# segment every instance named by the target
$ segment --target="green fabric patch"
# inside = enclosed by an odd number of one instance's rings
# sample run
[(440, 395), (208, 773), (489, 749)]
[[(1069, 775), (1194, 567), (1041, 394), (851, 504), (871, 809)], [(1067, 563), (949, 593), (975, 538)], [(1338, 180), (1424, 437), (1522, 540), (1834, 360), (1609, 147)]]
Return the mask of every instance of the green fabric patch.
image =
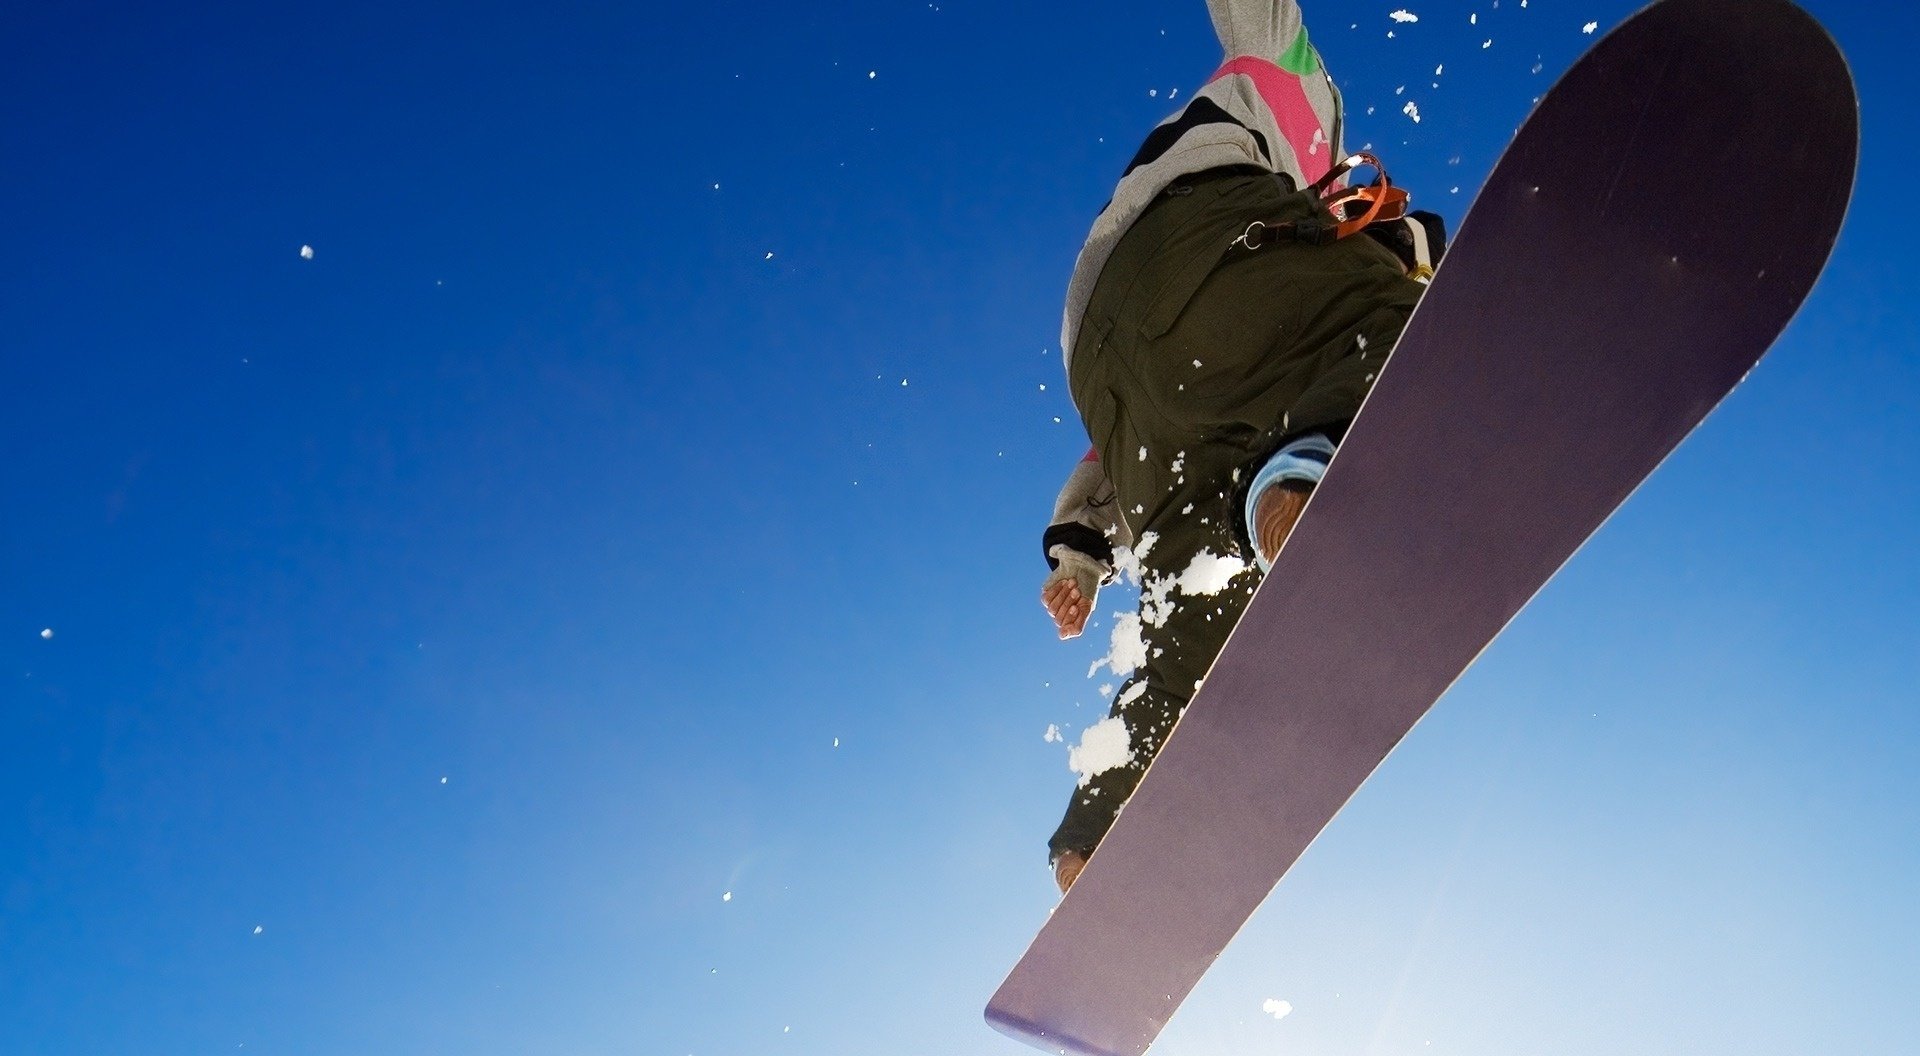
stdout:
[(1320, 64), (1317, 54), (1310, 43), (1304, 25), (1294, 43), (1277, 59), (1277, 65), (1288, 72), (1304, 77), (1320, 72)]

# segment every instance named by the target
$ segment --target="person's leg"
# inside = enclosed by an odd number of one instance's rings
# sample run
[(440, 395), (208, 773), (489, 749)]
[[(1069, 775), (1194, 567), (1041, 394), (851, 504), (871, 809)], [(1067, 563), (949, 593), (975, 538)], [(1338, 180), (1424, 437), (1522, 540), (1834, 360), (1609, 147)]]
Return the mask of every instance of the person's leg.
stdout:
[[(1258, 578), (1249, 563), (1237, 556), (1232, 517), (1223, 515), (1229, 501), (1218, 483), (1241, 453), (1229, 450), (1220, 461), (1210, 461), (1206, 448), (1196, 450), (1162, 468), (1172, 490), (1194, 513), (1145, 524), (1138, 542), (1142, 580), (1140, 609), (1116, 633), (1116, 653), (1130, 652), (1143, 661), (1117, 693), (1107, 715), (1124, 729), (1125, 749), (1098, 761), (1118, 764), (1086, 775), (1072, 794), (1064, 818), (1048, 844), (1058, 883), (1064, 892), (1102, 838), (1165, 741), (1251, 597)], [(1219, 512), (1198, 514), (1202, 506)]]
[(1095, 292), (1074, 358), (1071, 387), (1143, 557), (1142, 640), (1146, 662), (1120, 692), (1110, 714), (1126, 726), (1129, 762), (1094, 775), (1075, 794), (1049, 846), (1063, 890), (1111, 825), (1236, 623), (1256, 583), (1253, 540), (1244, 536), (1242, 512), (1254, 471), (1282, 444), (1307, 430), (1337, 435), (1355, 412), (1424, 287), (1405, 277), (1390, 254), (1368, 239), (1351, 239), (1329, 248), (1282, 242), (1252, 252), (1227, 248), (1249, 220), (1310, 216), (1317, 207), (1308, 196), (1290, 193), (1276, 178), (1240, 178), (1202, 183), (1152, 209), (1118, 247)]

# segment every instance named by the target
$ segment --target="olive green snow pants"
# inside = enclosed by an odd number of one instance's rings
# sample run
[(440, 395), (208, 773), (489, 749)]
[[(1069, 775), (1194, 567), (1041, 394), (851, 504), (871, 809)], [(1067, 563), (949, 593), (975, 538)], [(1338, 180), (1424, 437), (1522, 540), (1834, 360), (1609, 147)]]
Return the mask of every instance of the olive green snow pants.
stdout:
[[(1425, 287), (1407, 276), (1394, 256), (1370, 238), (1352, 237), (1329, 246), (1271, 241), (1254, 250), (1233, 244), (1252, 220), (1308, 219), (1325, 213), (1310, 192), (1294, 192), (1284, 176), (1216, 170), (1178, 180), (1129, 228), (1098, 280), (1071, 356), (1069, 386), (1133, 535), (1142, 573), (1140, 636), (1145, 658), (1118, 692), (1109, 715), (1125, 723), (1131, 761), (1097, 773), (1075, 790), (1049, 850), (1091, 853), (1142, 776), (1240, 616), (1259, 580), (1243, 524), (1244, 489), (1259, 466), (1288, 439), (1307, 432), (1344, 432)], [(1247, 569), (1221, 587), (1222, 558), (1244, 560)], [(1131, 638), (1131, 622), (1123, 618), (1118, 640)]]

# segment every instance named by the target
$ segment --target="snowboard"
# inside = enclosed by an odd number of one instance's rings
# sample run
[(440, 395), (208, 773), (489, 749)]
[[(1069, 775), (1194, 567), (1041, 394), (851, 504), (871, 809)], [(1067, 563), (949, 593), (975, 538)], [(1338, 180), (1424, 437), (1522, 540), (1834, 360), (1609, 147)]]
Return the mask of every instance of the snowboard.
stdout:
[(1086, 1056), (1139, 1056), (1227, 943), (1353, 793), (1503, 627), (1751, 368), (1787, 325), (1828, 260), (1850, 199), (1858, 141), (1858, 105), (1844, 56), (1814, 19), (1784, 0), (1661, 0), (1606, 35), (1539, 102), (1475, 199), (1448, 254), (1291, 536), (1185, 713), (1096, 854), (990, 1002), (986, 1018), (998, 1030), (1048, 1051)]

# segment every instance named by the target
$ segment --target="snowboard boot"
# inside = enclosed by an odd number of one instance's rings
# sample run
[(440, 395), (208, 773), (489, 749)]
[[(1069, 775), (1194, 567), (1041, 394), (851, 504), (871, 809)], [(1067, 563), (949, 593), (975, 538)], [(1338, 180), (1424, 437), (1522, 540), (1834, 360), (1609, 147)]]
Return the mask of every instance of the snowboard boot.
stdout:
[(1074, 851), (1065, 851), (1054, 862), (1054, 872), (1056, 883), (1064, 896), (1070, 888), (1088, 861), (1086, 856)]
[(1254, 545), (1256, 562), (1262, 573), (1269, 571), (1273, 560), (1304, 508), (1312, 488), (1320, 481), (1335, 450), (1333, 441), (1321, 433), (1310, 433), (1287, 442), (1258, 470), (1248, 492), (1244, 514), (1247, 537)]
[(1263, 569), (1270, 568), (1273, 558), (1279, 551), (1304, 509), (1313, 485), (1301, 481), (1285, 480), (1268, 486), (1259, 496), (1255, 504), (1253, 531), (1258, 560)]

